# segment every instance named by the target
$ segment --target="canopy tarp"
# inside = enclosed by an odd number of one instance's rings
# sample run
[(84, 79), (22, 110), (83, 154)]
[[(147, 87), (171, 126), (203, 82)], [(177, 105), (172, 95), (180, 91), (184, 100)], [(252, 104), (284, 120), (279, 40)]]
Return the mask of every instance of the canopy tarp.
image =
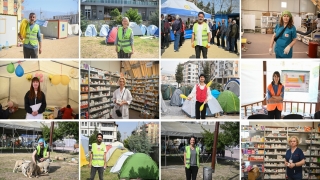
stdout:
[(3, 127), (9, 129), (16, 129), (29, 130), (42, 131), (41, 127), (42, 127), (41, 123), (37, 122), (27, 121), (28, 122), (21, 121), (17, 122), (13, 121), (6, 121), (4, 122), (0, 122), (0, 127)]
[[(168, 0), (162, 4), (161, 7), (161, 13), (164, 14), (174, 14), (182, 16), (193, 17), (197, 17), (199, 12), (203, 12), (203, 10), (199, 9), (194, 3), (184, 0), (178, 0), (180, 1), (174, 0)], [(210, 19), (211, 19), (211, 15), (207, 13), (204, 12), (205, 16), (205, 18)]]

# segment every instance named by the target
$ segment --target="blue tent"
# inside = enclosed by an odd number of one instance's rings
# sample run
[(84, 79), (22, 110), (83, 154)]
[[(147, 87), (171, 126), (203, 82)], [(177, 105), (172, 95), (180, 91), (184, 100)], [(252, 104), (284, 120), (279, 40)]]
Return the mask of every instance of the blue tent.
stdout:
[(145, 25), (141, 24), (140, 27), (141, 30), (143, 35), (146, 35), (147, 31), (147, 27)]
[(220, 92), (219, 91), (214, 89), (215, 90), (211, 90), (211, 92), (212, 96), (216, 98), (217, 99), (220, 94)]
[(99, 36), (104, 37), (108, 36), (109, 29), (109, 25), (104, 24), (104, 26), (103, 24), (100, 30)]
[(159, 37), (159, 27), (154, 34), (154, 36)]
[(92, 37), (97, 36), (97, 31), (95, 27), (95, 25), (91, 24), (89, 25), (88, 25), (85, 32), (85, 36), (88, 37)]
[[(168, 0), (162, 4), (161, 7), (161, 13), (164, 14), (174, 14), (182, 16), (192, 17), (196, 17), (197, 16), (199, 12), (203, 12), (202, 10), (197, 7), (194, 3), (184, 0), (178, 0), (180, 1), (174, 0)], [(210, 18), (211, 20), (211, 14), (205, 13), (204, 11), (205, 17), (205, 18), (209, 19)]]

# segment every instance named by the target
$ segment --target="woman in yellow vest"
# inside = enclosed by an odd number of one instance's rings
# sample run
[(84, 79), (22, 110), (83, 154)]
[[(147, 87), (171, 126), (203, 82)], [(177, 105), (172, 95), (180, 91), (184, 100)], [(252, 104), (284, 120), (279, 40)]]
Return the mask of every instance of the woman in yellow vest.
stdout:
[(131, 58), (131, 56), (134, 52), (133, 44), (134, 44), (133, 40), (134, 40), (133, 36), (133, 32), (131, 28), (129, 26), (129, 20), (127, 17), (123, 17), (122, 20), (122, 27), (119, 27), (118, 30), (115, 42), (113, 43), (116, 45), (115, 49), (118, 55), (118, 58)]
[(283, 108), (284, 89), (284, 87), (281, 82), (280, 79), (280, 73), (277, 71), (276, 70), (273, 74), (273, 79), (271, 83), (271, 84), (268, 85), (267, 94), (267, 106), (268, 114), (270, 119), (280, 119), (281, 117), (281, 112)]
[(45, 142), (43, 138), (40, 138), (38, 142), (38, 144), (36, 148), (33, 153), (32, 158), (33, 162), (41, 162), (50, 160), (50, 149), (46, 143)]
[(98, 132), (96, 139), (97, 137), (97, 143), (93, 143), (92, 146), (90, 157), (89, 166), (90, 169), (91, 167), (90, 180), (94, 180), (95, 179), (96, 171), (98, 171), (99, 179), (99, 180), (103, 180), (103, 176), (104, 170), (105, 170), (107, 165), (106, 160), (106, 147), (104, 143), (102, 142), (103, 136), (103, 134), (99, 133)]
[(185, 147), (184, 156), (184, 161), (186, 176), (186, 180), (196, 180), (197, 175), (200, 164), (199, 162), (200, 158), (200, 149), (197, 145), (196, 147), (196, 138), (193, 136), (191, 136), (189, 140), (190, 145)]

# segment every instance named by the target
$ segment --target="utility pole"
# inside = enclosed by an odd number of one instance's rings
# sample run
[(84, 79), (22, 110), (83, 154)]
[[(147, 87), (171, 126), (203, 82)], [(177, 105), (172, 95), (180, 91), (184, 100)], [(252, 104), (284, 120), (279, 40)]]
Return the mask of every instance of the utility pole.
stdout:
[(52, 120), (50, 130), (50, 138), (49, 141), (50, 147), (53, 151), (52, 145), (53, 133), (54, 127), (54, 123)]
[(213, 145), (212, 158), (212, 162), (211, 167), (214, 173), (215, 168), (216, 160), (217, 145), (219, 130), (219, 121), (217, 121), (215, 125), (214, 140)]

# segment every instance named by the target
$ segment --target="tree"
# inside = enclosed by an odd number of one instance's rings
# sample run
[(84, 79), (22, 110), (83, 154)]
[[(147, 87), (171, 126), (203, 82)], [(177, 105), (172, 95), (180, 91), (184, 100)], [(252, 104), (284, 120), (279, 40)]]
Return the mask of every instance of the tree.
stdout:
[(63, 134), (64, 132), (64, 136), (73, 135), (73, 138), (77, 140), (78, 143), (79, 137), (79, 123), (77, 122), (58, 122), (59, 129)]
[(146, 126), (143, 122), (142, 129), (143, 130), (139, 133), (135, 133), (137, 134), (131, 135), (128, 139), (128, 149), (131, 151), (141, 153), (149, 154), (151, 150), (151, 144), (147, 136), (146, 130)]
[(150, 20), (152, 24), (158, 27), (159, 27), (159, 12), (157, 11), (153, 13), (152, 13), (150, 17)]
[(178, 82), (178, 86), (179, 88), (179, 84), (183, 81), (183, 71), (184, 67), (183, 69), (183, 64), (178, 64), (177, 67), (175, 76), (176, 80), (177, 84)]
[(129, 143), (130, 135), (128, 138), (123, 141), (124, 147), (128, 149), (129, 149)]
[(212, 0), (212, 6), (210, 10), (210, 12), (211, 14), (215, 14), (215, 9), (214, 0)]
[(197, 7), (202, 10), (204, 10), (204, 6), (202, 1), (201, 1), (197, 3)]
[(117, 141), (121, 141), (121, 135), (120, 131), (117, 131)]
[[(42, 128), (42, 134), (45, 141), (48, 142), (50, 141), (50, 126), (44, 125), (46, 124), (41, 123), (42, 125), (41, 130)], [(60, 141), (63, 137), (63, 131), (62, 131), (56, 126), (55, 125), (53, 132), (52, 138), (52, 142), (53, 142), (60, 139)]]
[(113, 19), (119, 16), (121, 15), (119, 14), (121, 14), (117, 8), (116, 8), (110, 12), (110, 15), (112, 18)]
[(204, 64), (202, 61), (203, 73), (204, 74), (206, 78), (205, 77), (205, 82), (206, 84), (210, 81), (211, 77), (211, 71), (210, 64), (207, 60)]
[(207, 13), (211, 13), (211, 8), (210, 10), (211, 5), (209, 1), (205, 7), (204, 6), (204, 11)]
[(216, 82), (212, 82), (211, 86), (210, 87), (211, 90), (215, 89), (219, 91), (221, 90), (222, 86), (221, 84)]
[(92, 135), (90, 135), (89, 140), (89, 144), (96, 143), (97, 141), (96, 142), (97, 138), (98, 131), (96, 126), (95, 124), (95, 129)]
[(130, 22), (136, 22), (137, 24), (141, 24), (142, 20), (141, 14), (140, 16), (138, 13), (138, 9), (134, 9), (130, 8), (124, 15), (126, 17), (128, 17)]
[(220, 128), (224, 130), (225, 138), (224, 136), (225, 140), (223, 141), (225, 141), (227, 146), (234, 146), (239, 145), (239, 129), (240, 123), (238, 122), (223, 122), (225, 123), (220, 125)]
[(81, 22), (80, 20), (81, 26), (80, 24), (81, 28), (81, 31), (84, 32), (85, 32), (86, 28), (88, 24), (88, 20), (86, 20), (86, 18), (81, 11)]

